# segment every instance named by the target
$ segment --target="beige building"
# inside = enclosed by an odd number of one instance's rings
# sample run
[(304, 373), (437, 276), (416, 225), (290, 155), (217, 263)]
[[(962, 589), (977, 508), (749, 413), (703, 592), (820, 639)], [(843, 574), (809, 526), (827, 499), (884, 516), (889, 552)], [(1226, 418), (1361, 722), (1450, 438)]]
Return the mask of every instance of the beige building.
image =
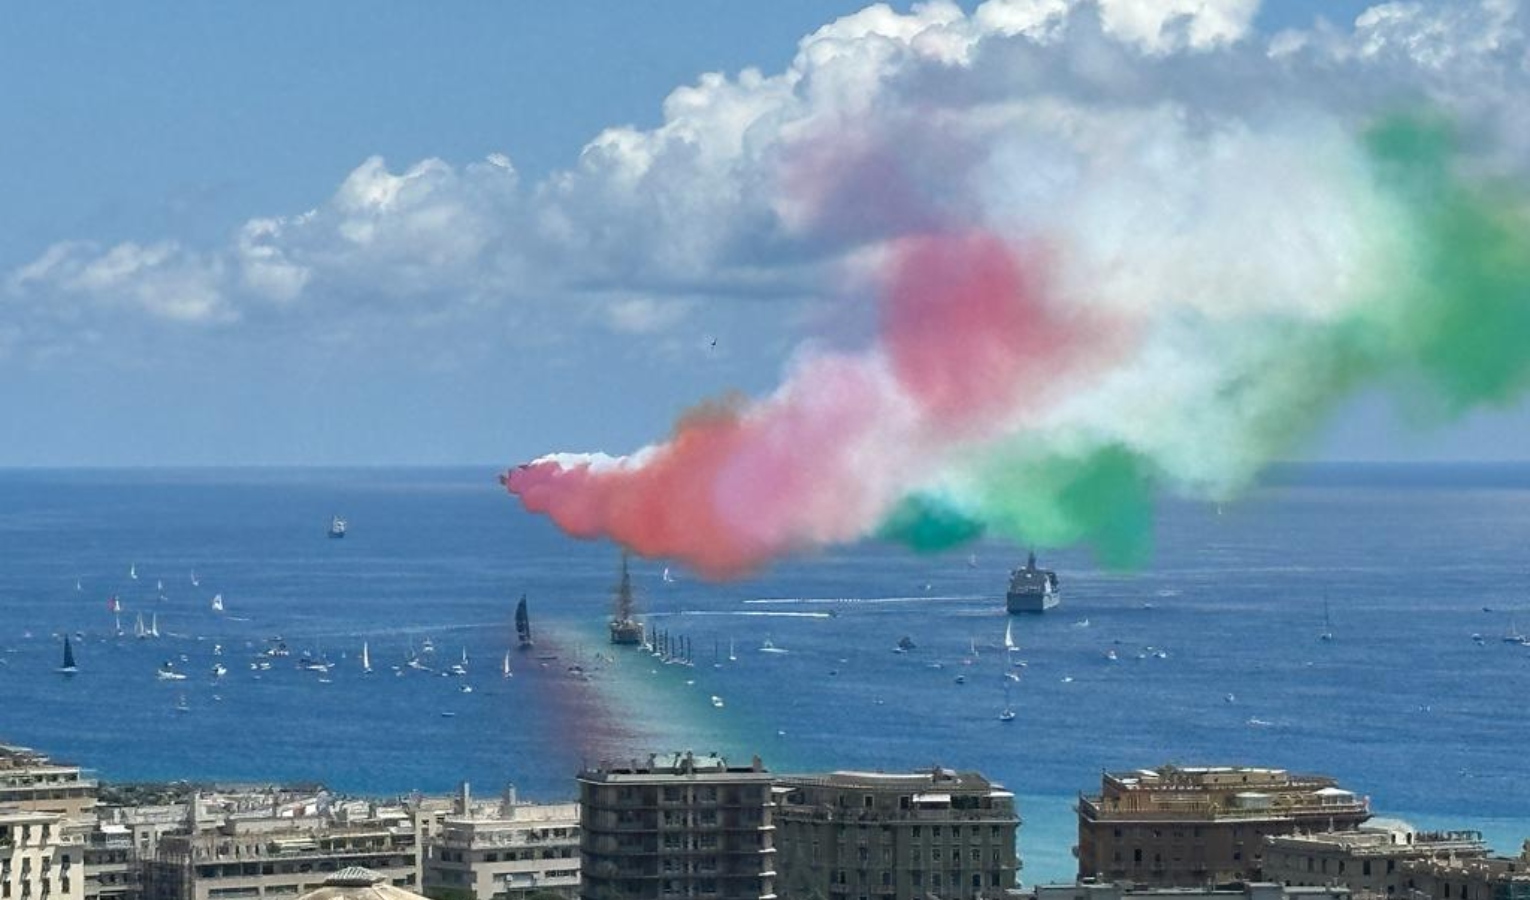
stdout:
[(80, 767), (52, 761), (48, 757), (24, 747), (0, 745), (0, 806), (42, 812), (56, 813), (73, 820), (93, 820), (99, 786), (95, 780), (84, 777)]
[(83, 900), (85, 887), (82, 833), (63, 816), (55, 813), (8, 808), (0, 810), (0, 900)]
[(1356, 893), (1395, 896), (1408, 893), (1405, 863), (1427, 861), (1448, 862), (1487, 858), (1489, 850), (1478, 831), (1446, 831), (1418, 832), (1403, 822), (1372, 820), (1358, 830), (1268, 837), (1264, 854), (1263, 873), (1268, 880), (1291, 885), (1344, 885)]
[(1000, 898), (1015, 888), (1019, 862), (1015, 841), (1019, 824), (1013, 794), (976, 773), (939, 769), (909, 774), (838, 772), (826, 775), (781, 776), (775, 783), (779, 891), (783, 897), (805, 900), (922, 900), (933, 895), (942, 898)]
[(1346, 886), (1309, 887), (1305, 886), (1289, 886), (1268, 882), (1241, 883), (1223, 888), (1205, 887), (1192, 889), (1180, 888), (1136, 888), (1128, 884), (1104, 882), (1080, 882), (1072, 884), (1039, 885), (1023, 896), (1035, 900), (1350, 900), (1352, 893)]
[(518, 802), (513, 787), (498, 802), (474, 804), (465, 783), (454, 810), (433, 823), (424, 847), (423, 886), (427, 896), (445, 898), (470, 897), (482, 900), (518, 900), (534, 892), (552, 892), (572, 899), (578, 896), (580, 867), (579, 805), (574, 802), (543, 804)]
[[(257, 898), (292, 898), (319, 887), (327, 876), (347, 867), (361, 866), (379, 873), (393, 886), (412, 889), (419, 885), (419, 819), (403, 810), (374, 811), (372, 817), (338, 820), (326, 815), (281, 817), (229, 816), (209, 829), (201, 820), (201, 812), (192, 814), (191, 833), (160, 835), (154, 857), (144, 865), (144, 900), (253, 900)], [(201, 802), (194, 801), (193, 810), (201, 809)]]
[(302, 896), (297, 900), (425, 900), (418, 894), (398, 887), (390, 883), (386, 875), (360, 867), (349, 867), (326, 876), (320, 886)]
[(609, 763), (578, 774), (582, 832), (581, 899), (600, 900), (682, 897), (715, 900), (774, 900), (776, 872), (771, 778), (757, 757), (750, 766), (732, 766), (717, 756), (697, 757), (689, 753), (622, 765)]
[(1103, 774), (1100, 795), (1080, 795), (1077, 806), (1079, 877), (1108, 881), (1124, 881), (1153, 886), (1194, 886), (1260, 879), (1266, 838), (1277, 835), (1355, 829), (1370, 816), (1368, 800), (1338, 786), (1330, 776), (1293, 774), (1283, 769), (1243, 767), (1165, 767)]
[(1447, 857), (1405, 861), (1399, 864), (1400, 892), (1406, 890), (1410, 897), (1432, 900), (1530, 900), (1530, 840), (1526, 840), (1518, 857), (1491, 857), (1473, 858)]

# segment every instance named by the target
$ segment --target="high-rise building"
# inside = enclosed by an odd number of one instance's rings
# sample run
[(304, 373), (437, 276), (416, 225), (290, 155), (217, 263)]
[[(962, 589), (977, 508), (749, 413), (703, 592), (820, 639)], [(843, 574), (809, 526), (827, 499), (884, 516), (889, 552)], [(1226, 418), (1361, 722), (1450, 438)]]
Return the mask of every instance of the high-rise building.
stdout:
[(686, 753), (624, 765), (609, 763), (580, 772), (580, 825), (582, 833), (581, 896), (585, 900), (680, 897), (722, 900), (774, 900), (776, 875), (771, 777), (757, 757), (746, 767), (731, 766), (719, 756), (699, 757)]
[(428, 896), (450, 900), (471, 896), (479, 900), (518, 900), (533, 893), (551, 893), (572, 899), (578, 895), (580, 868), (579, 805), (574, 802), (544, 804), (519, 802), (512, 787), (498, 802), (474, 804), (465, 782), (454, 810), (433, 823), (424, 849), (423, 888)]
[(783, 896), (805, 900), (919, 900), (931, 896), (947, 898), (1000, 898), (1015, 888), (1019, 861), (1015, 841), (1019, 824), (1013, 794), (979, 774), (939, 769), (909, 774), (837, 772), (831, 774), (781, 776), (775, 783), (779, 890)]
[(1240, 767), (1164, 767), (1103, 774), (1100, 794), (1077, 799), (1079, 877), (1160, 886), (1194, 886), (1259, 879), (1265, 838), (1275, 835), (1354, 829), (1370, 817), (1368, 800), (1342, 788), (1330, 776), (1293, 774), (1283, 769)]

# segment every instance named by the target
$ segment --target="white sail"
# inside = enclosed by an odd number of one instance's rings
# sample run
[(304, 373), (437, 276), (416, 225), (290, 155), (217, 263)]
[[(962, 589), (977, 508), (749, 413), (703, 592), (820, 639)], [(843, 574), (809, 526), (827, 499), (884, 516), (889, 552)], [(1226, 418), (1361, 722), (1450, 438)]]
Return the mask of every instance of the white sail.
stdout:
[(224, 611), (224, 604), (221, 592), (212, 598), (211, 605), (212, 610), (220, 612)]
[(137, 614), (135, 629), (135, 636), (139, 638), (144, 638), (148, 637), (149, 633), (145, 625), (141, 612)]
[(151, 614), (151, 623), (149, 631), (149, 635), (153, 637), (160, 637), (157, 625), (157, 613)]
[(129, 577), (135, 581), (138, 577), (136, 571), (136, 565), (130, 563)]
[(372, 671), (369, 654), (369, 648), (367, 642), (364, 641), (361, 659), (362, 659), (362, 667), (364, 672), (369, 673)]
[(1004, 637), (1004, 646), (1006, 650), (1012, 651), (1018, 648), (1014, 641), (1012, 633), (1012, 628), (1013, 620), (1011, 617), (1006, 624), (1006, 629)]
[(507, 651), (504, 656), (502, 664), (502, 676), (506, 678), (511, 677), (510, 657), (510, 653)]

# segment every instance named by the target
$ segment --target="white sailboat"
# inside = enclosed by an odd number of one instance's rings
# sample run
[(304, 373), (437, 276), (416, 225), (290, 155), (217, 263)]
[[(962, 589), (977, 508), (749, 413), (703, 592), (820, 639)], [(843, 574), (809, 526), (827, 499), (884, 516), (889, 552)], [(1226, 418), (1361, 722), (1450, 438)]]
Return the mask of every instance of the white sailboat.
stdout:
[(133, 580), (137, 580), (138, 576), (136, 572), (136, 564), (130, 563), (129, 577)]
[(729, 647), (728, 660), (731, 662), (736, 662), (737, 658), (735, 650), (734, 640), (730, 638)]
[(669, 568), (665, 567), (662, 574), (662, 581), (665, 583), (673, 583), (674, 581)]
[(221, 593), (219, 593), (214, 595), (211, 601), (211, 607), (214, 612), (224, 612), (224, 602)]
[(1325, 642), (1332, 641), (1334, 638), (1332, 627), (1328, 600), (1325, 597), (1324, 606), (1324, 629), (1318, 638)]
[(371, 674), (373, 670), (370, 662), (368, 642), (364, 642), (361, 658), (363, 672), (366, 674)]
[(1018, 649), (1013, 637), (1012, 631), (1013, 619), (1009, 618), (1006, 623), (1006, 628), (1004, 638), (1004, 647), (1007, 651), (1012, 652)]
[(136, 638), (143, 639), (150, 636), (149, 632), (145, 625), (141, 612), (137, 614), (134, 633)]
[(502, 678), (510, 678), (512, 675), (510, 664), (510, 655), (509, 651), (506, 651), (502, 663)]
[(190, 583), (195, 587), (200, 585), (200, 580), (193, 569), (190, 573)]
[(157, 626), (157, 613), (151, 614), (151, 622), (148, 634), (152, 637), (157, 638), (160, 636)]
[(1000, 721), (1007, 722), (1012, 721), (1017, 717), (1010, 703), (1009, 688), (1007, 682), (1004, 687), (1005, 691), (1005, 702), (1004, 707), (998, 717)]

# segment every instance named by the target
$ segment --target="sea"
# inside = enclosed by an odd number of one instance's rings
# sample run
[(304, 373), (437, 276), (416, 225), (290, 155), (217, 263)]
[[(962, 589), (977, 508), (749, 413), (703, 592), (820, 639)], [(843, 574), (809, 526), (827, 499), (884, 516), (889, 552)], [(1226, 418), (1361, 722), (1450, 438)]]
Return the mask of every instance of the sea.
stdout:
[[(1329, 774), (1370, 801), (1375, 814), (1427, 828), (1479, 829), (1499, 852), (1516, 852), (1529, 833), (1530, 646), (1511, 639), (1530, 628), (1530, 465), (1301, 465), (1281, 467), (1236, 503), (1160, 501), (1150, 562), (1138, 571), (1102, 570), (1085, 547), (1040, 549), (1040, 563), (1060, 573), (1062, 605), (1042, 615), (1007, 617), (1002, 592), (1027, 548), (992, 539), (934, 556), (872, 541), (782, 561), (746, 581), (707, 583), (673, 560), (632, 559), (632, 580), (642, 617), (681, 660), (608, 644), (605, 630), (622, 556), (611, 543), (571, 539), (503, 493), (492, 468), (0, 470), (0, 738), (86, 767), (101, 779), (237, 783), (318, 782), (346, 794), (447, 793), (466, 780), (480, 796), (515, 785), (523, 798), (572, 798), (579, 768), (681, 750), (760, 760), (773, 772), (908, 771), (940, 767), (980, 771), (1017, 795), (1025, 883), (1072, 879), (1076, 795), (1098, 790), (1101, 771), (1175, 765), (1258, 765)], [(516, 649), (512, 612), (527, 597), (535, 647)], [(68, 634), (80, 672), (57, 673)], [(349, 522), (343, 540), (326, 536), (333, 515)], [(327, 672), (298, 668), (303, 657), (330, 664)], [(139, 618), (159, 636), (135, 637)]]

